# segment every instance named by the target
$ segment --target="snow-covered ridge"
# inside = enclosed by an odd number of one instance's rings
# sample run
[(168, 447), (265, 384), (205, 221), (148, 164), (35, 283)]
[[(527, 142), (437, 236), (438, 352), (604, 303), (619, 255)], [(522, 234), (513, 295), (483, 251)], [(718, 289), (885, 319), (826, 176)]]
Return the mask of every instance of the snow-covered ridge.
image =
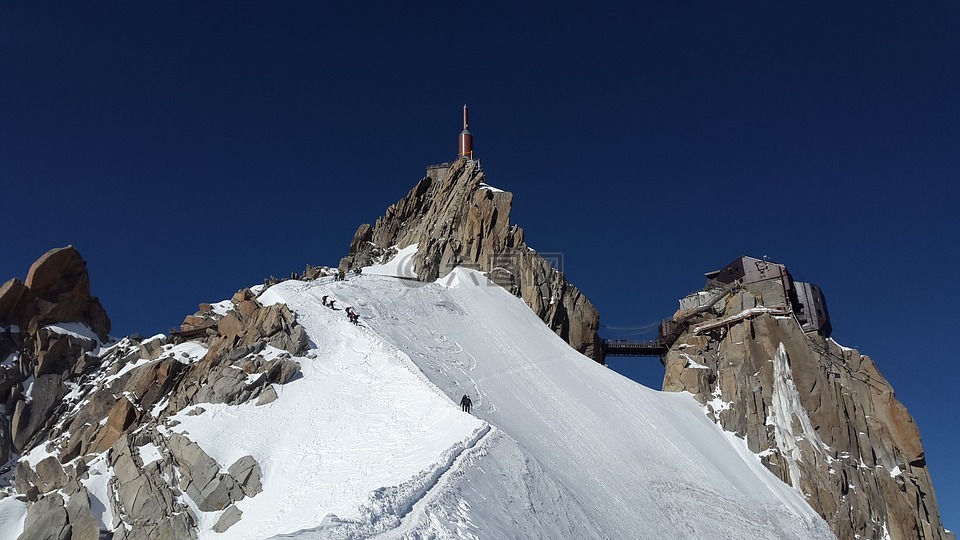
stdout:
[[(736, 448), (689, 395), (667, 394), (647, 389), (582, 357), (551, 332), (522, 302), (474, 271), (460, 268), (433, 284), (411, 287), (394, 278), (364, 272), (345, 281), (285, 282), (268, 289), (259, 299), (265, 303), (284, 301), (299, 315), (321, 351), (354, 332), (380, 342), (406, 370), (445, 396), (448, 406), (467, 393), (474, 399), (474, 414), (497, 430), (498, 436), (481, 445), (483, 449), (447, 473), (399, 523), (382, 537), (557, 537), (598, 538), (685, 537), (824, 538), (832, 533), (794, 491), (771, 475), (747, 450)], [(377, 489), (364, 501), (360, 520), (343, 511), (327, 510), (316, 524), (284, 538), (327, 538), (335, 531), (370, 531), (383, 511)], [(324, 294), (337, 299), (338, 305), (353, 307), (361, 317), (360, 327), (350, 326), (345, 317), (323, 329), (319, 323), (335, 311), (314, 307)], [(534, 515), (503, 500), (503, 493), (512, 493), (537, 509)]]
[[(743, 446), (711, 422), (691, 395), (661, 393), (641, 386), (574, 352), (519, 299), (472, 270), (459, 268), (432, 284), (378, 274), (369, 268), (344, 280), (285, 281), (258, 292), (261, 305), (286, 304), (309, 336), (309, 348), (291, 359), (300, 366), (300, 375), (274, 387), (276, 398), (273, 402), (189, 406), (163, 421), (159, 415), (167, 403), (161, 400), (143, 415), (160, 420), (155, 443), (139, 443), (130, 449), (144, 467), (165, 457), (164, 439), (187, 438), (223, 469), (249, 456), (258, 464), (262, 491), (234, 501), (228, 509), (205, 511), (184, 489), (175, 496), (196, 518), (199, 539), (326, 538), (635, 538), (652, 537), (825, 538), (831, 533), (798, 494), (772, 476)], [(103, 455), (91, 461), (86, 486), (93, 515), (104, 529), (123, 526), (114, 511), (116, 473)], [(124, 365), (90, 378), (89, 384), (103, 386), (132, 371), (146, 369), (163, 359), (192, 365), (207, 353), (205, 346), (188, 342), (163, 346), (157, 361), (130, 355)], [(0, 501), (0, 521), (15, 539), (23, 525), (23, 503), (9, 497)], [(241, 518), (221, 534), (214, 529), (230, 509)], [(35, 466), (50, 454), (40, 446), (23, 458)], [(266, 362), (289, 353), (267, 346), (259, 352)], [(457, 404), (465, 393), (474, 400), (472, 415), (462, 411)], [(178, 469), (165, 481), (174, 487), (185, 471)], [(344, 314), (347, 306), (361, 316), (353, 325)], [(379, 269), (402, 275), (400, 262)], [(337, 310), (322, 304), (325, 296), (336, 300)], [(412, 260), (416, 245), (400, 252)], [(109, 347), (128, 347), (126, 340)]]

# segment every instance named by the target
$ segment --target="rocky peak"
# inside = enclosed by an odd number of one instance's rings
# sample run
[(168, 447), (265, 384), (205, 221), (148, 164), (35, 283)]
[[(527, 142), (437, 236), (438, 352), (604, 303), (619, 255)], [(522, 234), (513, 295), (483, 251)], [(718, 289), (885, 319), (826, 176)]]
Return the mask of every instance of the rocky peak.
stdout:
[(772, 293), (748, 286), (729, 286), (717, 292), (723, 297), (706, 309), (682, 310), (674, 317), (682, 320), (683, 331), (664, 357), (666, 369), (663, 390), (693, 393), (718, 425), (744, 439), (751, 452), (786, 483), (796, 488), (828, 523), (840, 539), (948, 539), (941, 523), (917, 425), (905, 407), (896, 399), (893, 390), (871, 359), (814, 331), (805, 332), (795, 310), (781, 304), (783, 294), (771, 305)]
[(416, 243), (419, 249), (409, 264), (421, 281), (433, 281), (460, 265), (486, 272), (491, 280), (522, 298), (530, 308), (558, 334), (580, 352), (592, 358), (598, 357), (600, 351), (598, 334), (599, 313), (589, 300), (543, 257), (526, 244), (523, 230), (509, 221), (513, 194), (486, 185), (486, 175), (475, 160), (461, 159), (456, 162), (428, 167), (426, 176), (400, 201), (390, 206), (372, 227), (367, 223), (360, 226), (350, 244), (350, 254), (341, 261), (340, 268), (345, 271), (357, 267), (386, 261), (393, 257), (399, 249)]
[(111, 325), (106, 313), (96, 297), (90, 296), (90, 281), (85, 262), (75, 248), (69, 246), (50, 250), (30, 266), (25, 283), (15, 277), (0, 287), (0, 324), (17, 325), (27, 334), (35, 334), (43, 325), (68, 322), (76, 322), (86, 325), (103, 341), (107, 340)]

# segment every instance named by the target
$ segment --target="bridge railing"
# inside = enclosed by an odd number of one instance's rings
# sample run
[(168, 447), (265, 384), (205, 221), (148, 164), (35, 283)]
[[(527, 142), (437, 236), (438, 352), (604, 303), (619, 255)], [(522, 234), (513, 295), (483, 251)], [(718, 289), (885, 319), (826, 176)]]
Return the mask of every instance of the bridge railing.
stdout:
[(609, 349), (626, 348), (660, 347), (661, 345), (660, 340), (602, 340), (605, 348)]

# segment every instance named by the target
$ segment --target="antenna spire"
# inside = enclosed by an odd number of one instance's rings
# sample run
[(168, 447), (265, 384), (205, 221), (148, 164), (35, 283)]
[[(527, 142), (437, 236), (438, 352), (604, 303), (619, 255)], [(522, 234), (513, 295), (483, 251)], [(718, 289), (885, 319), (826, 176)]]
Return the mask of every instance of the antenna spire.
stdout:
[(462, 158), (465, 157), (471, 161), (473, 158), (473, 137), (468, 129), (468, 108), (466, 104), (464, 104), (463, 111), (463, 129), (459, 136), (459, 151), (458, 156)]

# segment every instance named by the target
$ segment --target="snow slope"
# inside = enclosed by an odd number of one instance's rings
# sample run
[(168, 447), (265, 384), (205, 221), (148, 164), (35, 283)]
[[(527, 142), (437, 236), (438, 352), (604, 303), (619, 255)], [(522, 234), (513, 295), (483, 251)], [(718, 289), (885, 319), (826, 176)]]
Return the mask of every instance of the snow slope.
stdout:
[[(319, 297), (305, 291), (295, 303), (298, 319), (308, 331), (313, 347), (306, 357), (296, 359), (301, 365), (302, 377), (276, 388), (279, 399), (262, 407), (251, 403), (235, 406), (206, 404), (182, 411), (173, 418), (180, 423), (172, 430), (187, 435), (225, 468), (245, 455), (252, 455), (261, 466), (263, 492), (235, 503), (243, 513), (242, 520), (222, 535), (211, 530), (222, 512), (201, 512), (191, 505), (200, 517), (200, 538), (228, 538), (257, 539), (316, 526), (324, 520), (347, 520), (340, 528), (351, 526), (365, 536), (395, 527), (412, 502), (457, 457), (490, 429), (483, 422), (463, 413), (421, 375), (403, 354), (379, 337), (349, 324), (343, 311), (322, 307)], [(276, 296), (270, 288), (260, 299), (267, 304)], [(268, 356), (281, 352), (270, 347)]]
[[(255, 511), (258, 521), (282, 511), (284, 538), (576, 538), (830, 538), (833, 534), (797, 493), (771, 475), (741, 443), (719, 430), (690, 395), (657, 392), (639, 385), (577, 354), (552, 332), (518, 299), (471, 270), (458, 269), (435, 285), (367, 273), (344, 281), (282, 282), (260, 296), (262, 303), (286, 302), (296, 313), (316, 346), (317, 359), (304, 365), (304, 380), (284, 388), (277, 407), (299, 391), (332, 403), (321, 407), (302, 397), (295, 407), (309, 426), (292, 427), (296, 440), (287, 442), (284, 430), (268, 429), (269, 448), (253, 448), (254, 457), (266, 460), (264, 492), (248, 502), (240, 528)], [(251, 450), (247, 436), (233, 436), (227, 448), (218, 448), (220, 435), (210, 436), (199, 443), (224, 465)], [(298, 486), (311, 501), (294, 512), (272, 498), (286, 489), (267, 488), (270, 482), (293, 485), (297, 469), (304, 478)], [(322, 295), (331, 295), (342, 306), (353, 306), (362, 318), (360, 326), (349, 325), (343, 313), (319, 306)], [(220, 412), (244, 418), (214, 431), (225, 434), (249, 422), (250, 411)], [(473, 398), (475, 420), (454, 408), (464, 392)], [(278, 473), (278, 464), (299, 458), (311, 460)], [(276, 509), (259, 512), (260, 504), (273, 504)], [(331, 406), (337, 414), (323, 414)]]

